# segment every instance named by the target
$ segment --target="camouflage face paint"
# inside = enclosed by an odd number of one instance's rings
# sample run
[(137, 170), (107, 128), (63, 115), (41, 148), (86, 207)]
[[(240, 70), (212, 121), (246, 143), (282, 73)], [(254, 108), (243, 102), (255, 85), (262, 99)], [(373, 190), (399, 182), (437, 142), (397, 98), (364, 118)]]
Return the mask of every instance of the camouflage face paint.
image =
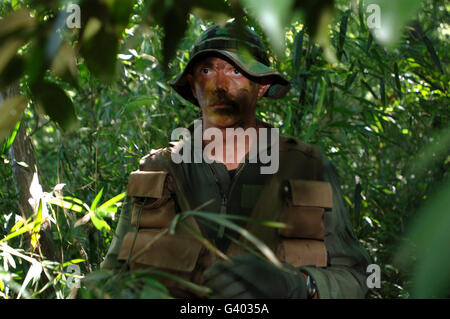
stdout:
[(194, 66), (193, 71), (189, 78), (193, 94), (197, 99), (201, 108), (206, 127), (212, 126), (221, 128), (230, 127), (242, 127), (253, 125), (255, 118), (256, 103), (259, 96), (260, 85), (246, 77), (243, 73), (232, 64), (218, 57), (209, 57), (199, 62)]

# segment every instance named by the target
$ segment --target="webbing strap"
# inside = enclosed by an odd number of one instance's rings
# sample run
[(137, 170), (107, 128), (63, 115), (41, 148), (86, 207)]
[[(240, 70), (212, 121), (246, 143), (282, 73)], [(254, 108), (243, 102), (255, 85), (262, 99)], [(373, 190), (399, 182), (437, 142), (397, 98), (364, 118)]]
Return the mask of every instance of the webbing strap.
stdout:
[(135, 244), (139, 229), (140, 222), (142, 214), (143, 207), (146, 205), (148, 198), (145, 197), (141, 205), (140, 205), (138, 214), (137, 219), (135, 231), (131, 247), (125, 264), (124, 265), (125, 268), (130, 266), (129, 265), (129, 264), (131, 257)]

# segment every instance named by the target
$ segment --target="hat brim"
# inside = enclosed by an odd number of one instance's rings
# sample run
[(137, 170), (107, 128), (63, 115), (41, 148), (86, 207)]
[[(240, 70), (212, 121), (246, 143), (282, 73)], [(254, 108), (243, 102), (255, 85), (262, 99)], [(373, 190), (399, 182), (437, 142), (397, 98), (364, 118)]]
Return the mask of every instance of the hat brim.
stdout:
[(198, 106), (198, 101), (193, 95), (187, 77), (191, 69), (195, 63), (201, 56), (218, 55), (230, 60), (236, 64), (236, 66), (249, 76), (255, 78), (270, 77), (271, 86), (263, 96), (271, 98), (283, 98), (290, 89), (290, 82), (279, 73), (275, 71), (268, 66), (256, 60), (245, 52), (236, 52), (228, 50), (210, 49), (205, 49), (194, 54), (181, 74), (169, 82), (169, 85), (179, 94), (185, 99)]

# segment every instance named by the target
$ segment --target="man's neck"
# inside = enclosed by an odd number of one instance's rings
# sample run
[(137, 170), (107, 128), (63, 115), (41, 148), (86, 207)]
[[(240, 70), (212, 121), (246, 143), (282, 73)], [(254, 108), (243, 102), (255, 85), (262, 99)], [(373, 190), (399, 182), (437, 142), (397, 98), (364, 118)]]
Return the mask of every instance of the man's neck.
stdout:
[[(223, 153), (219, 154), (213, 153), (214, 160), (224, 163), (224, 164), (229, 171), (237, 168), (250, 149), (250, 147), (253, 143), (257, 143), (258, 133), (258, 128), (263, 127), (259, 125), (254, 117), (252, 120), (244, 123), (237, 123), (229, 127), (219, 127), (203, 122), (203, 134), (208, 129), (213, 128), (218, 129), (221, 133), (223, 148)], [(244, 135), (249, 129), (255, 131), (255, 135), (253, 139)], [(211, 140), (203, 140), (203, 147), (204, 147), (213, 141)], [(227, 154), (231, 152), (234, 154), (234, 159), (227, 158)], [(231, 132), (238, 137), (237, 138), (229, 137)], [(240, 139), (239, 136), (243, 136)]]

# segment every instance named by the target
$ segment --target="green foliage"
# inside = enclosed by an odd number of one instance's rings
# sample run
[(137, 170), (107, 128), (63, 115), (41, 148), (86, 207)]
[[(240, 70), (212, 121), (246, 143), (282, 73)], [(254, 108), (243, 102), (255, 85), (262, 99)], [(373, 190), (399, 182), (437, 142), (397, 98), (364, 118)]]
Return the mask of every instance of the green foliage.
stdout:
[[(450, 264), (450, 254), (448, 248), (448, 230), (450, 226), (450, 214), (442, 213), (447, 210), (450, 204), (450, 184), (447, 180), (447, 183), (438, 188), (436, 192), (419, 211), (417, 216), (415, 217), (407, 234), (408, 241), (402, 245), (396, 257), (396, 261), (399, 266), (405, 270), (413, 266), (413, 282), (412, 296), (416, 298), (447, 298), (450, 287), (450, 275), (447, 268)], [(415, 256), (418, 261), (413, 265), (409, 256)]]
[[(444, 244), (448, 242), (448, 225), (442, 217), (448, 206), (448, 149), (449, 141), (448, 102), (449, 28), (447, 23), (449, 7), (445, 1), (290, 1), (280, 2), (230, 1), (139, 1), (81, 1), (82, 29), (59, 29), (68, 1), (35, 2), (5, 0), (0, 6), (0, 91), (19, 80), (20, 97), (0, 101), (1, 176), (4, 181), (0, 187), (0, 262), (0, 298), (65, 298), (69, 295), (67, 263), (78, 261), (84, 278), (80, 297), (163, 298), (170, 296), (157, 277), (145, 272), (112, 274), (96, 271), (110, 244), (117, 221), (116, 213), (126, 187), (128, 174), (139, 166), (138, 160), (151, 149), (166, 146), (173, 128), (187, 125), (199, 116), (199, 110), (169, 89), (167, 80), (180, 72), (188, 61), (187, 52), (194, 41), (209, 24), (233, 17), (251, 25), (274, 50), (270, 55), (274, 66), (292, 80), (292, 90), (281, 100), (260, 100), (258, 117), (280, 128), (281, 132), (321, 146), (336, 166), (341, 178), (342, 189), (356, 234), (382, 272), (381, 289), (370, 289), (369, 298), (391, 298), (448, 296), (444, 275), (449, 264)], [(42, 220), (35, 216), (25, 222), (20, 216), (8, 152), (22, 115), (28, 127), (39, 163), (40, 180), (45, 190), (50, 192), (45, 202), (51, 212), (53, 236), (62, 255), (59, 261), (44, 260), (33, 248), (31, 240)], [(373, 3), (381, 6), (382, 29), (370, 29), (367, 24), (371, 11), (366, 8)], [(48, 55), (43, 50), (49, 42), (54, 44)], [(99, 205), (103, 196), (110, 199)], [(385, 18), (396, 23), (383, 23)], [(272, 20), (265, 18), (268, 11)]]

